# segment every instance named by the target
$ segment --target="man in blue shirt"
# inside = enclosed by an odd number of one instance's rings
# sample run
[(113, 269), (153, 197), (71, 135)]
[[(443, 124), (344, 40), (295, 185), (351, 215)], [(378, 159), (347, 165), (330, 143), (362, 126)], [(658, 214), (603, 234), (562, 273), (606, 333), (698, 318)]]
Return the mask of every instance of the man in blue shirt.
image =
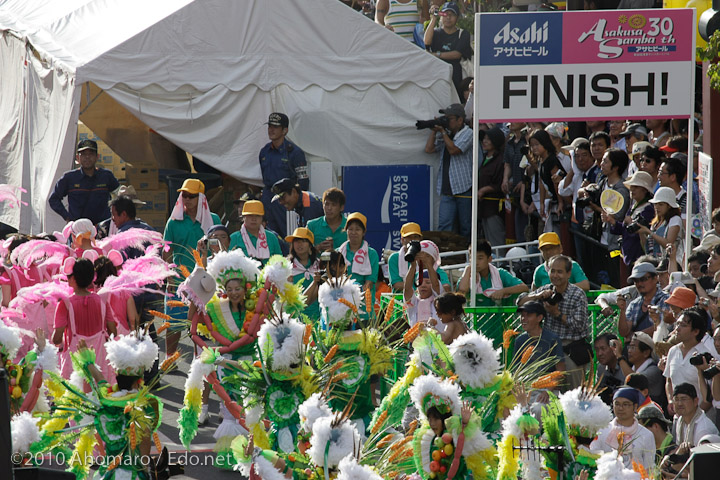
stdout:
[(272, 205), (272, 187), (275, 183), (284, 178), (291, 178), (305, 191), (309, 189), (309, 180), (305, 155), (299, 147), (285, 137), (288, 133), (289, 121), (288, 115), (275, 112), (270, 114), (267, 124), (270, 142), (263, 147), (259, 154), (259, 160), (262, 173), (264, 187), (261, 200), (264, 206), (266, 219), (270, 229), (276, 232), (286, 232), (286, 209), (279, 204)]
[(437, 180), (437, 192), (440, 197), (438, 231), (452, 231), (456, 216), (460, 226), (460, 234), (469, 239), (471, 230), (472, 192), (472, 130), (465, 125), (465, 110), (461, 104), (454, 104), (438, 112), (443, 114), (447, 120), (447, 127), (436, 125), (427, 140), (425, 152), (431, 154), (439, 151), (440, 163)]
[(282, 238), (286, 237), (298, 227), (305, 227), (310, 220), (321, 217), (324, 213), (322, 200), (314, 193), (302, 190), (295, 180), (288, 178), (283, 178), (274, 184), (271, 190), (274, 195), (272, 202), (273, 206), (278, 203), (288, 210), (297, 214), (296, 223), (291, 225), (289, 229), (287, 223), (283, 223), (283, 228), (276, 232)]
[[(110, 209), (108, 205), (110, 198), (110, 193), (119, 187), (119, 183), (111, 171), (96, 167), (98, 157), (97, 152), (97, 143), (92, 140), (83, 140), (78, 144), (76, 162), (80, 164), (80, 168), (66, 172), (57, 182), (52, 193), (49, 198), (49, 206), (67, 222), (82, 218), (86, 218), (97, 224), (110, 217)], [(67, 195), (68, 201), (68, 208), (66, 209), (62, 201)]]

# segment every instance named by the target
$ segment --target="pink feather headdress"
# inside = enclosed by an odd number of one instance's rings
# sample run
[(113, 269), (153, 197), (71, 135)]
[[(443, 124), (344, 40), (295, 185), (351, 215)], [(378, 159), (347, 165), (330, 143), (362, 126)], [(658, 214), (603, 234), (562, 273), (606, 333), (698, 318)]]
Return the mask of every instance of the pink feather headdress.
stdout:
[(29, 268), (34, 264), (44, 264), (61, 265), (66, 257), (74, 256), (74, 252), (66, 245), (60, 243), (47, 240), (30, 240), (14, 249), (10, 257), (10, 262), (22, 268)]
[(67, 283), (51, 281), (41, 283), (28, 287), (21, 288), (10, 302), (6, 314), (9, 315), (18, 315), (22, 318), (25, 316), (23, 312), (31, 305), (41, 302), (46, 302), (51, 305), (54, 305), (69, 298), (74, 294), (74, 290)]
[(8, 202), (11, 208), (19, 208), (23, 205), (27, 206), (29, 204), (20, 199), (21, 193), (27, 193), (27, 190), (21, 187), (16, 186), (7, 184), (0, 184), (0, 202)]
[(122, 232), (117, 233), (111, 236), (96, 242), (96, 245), (103, 250), (106, 254), (112, 250), (116, 250), (121, 251), (127, 248), (132, 248), (143, 249), (146, 244), (157, 244), (163, 242), (162, 234), (154, 231), (137, 228), (132, 228)]

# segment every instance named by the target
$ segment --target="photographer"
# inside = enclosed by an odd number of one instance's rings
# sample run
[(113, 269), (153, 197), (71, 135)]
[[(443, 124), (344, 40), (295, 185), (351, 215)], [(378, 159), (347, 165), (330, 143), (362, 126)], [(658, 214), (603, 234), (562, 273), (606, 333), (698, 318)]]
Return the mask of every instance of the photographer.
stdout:
[(631, 284), (635, 284), (639, 296), (627, 304), (624, 297), (619, 297), (616, 302), (619, 310), (618, 323), (618, 334), (628, 339), (633, 332), (642, 331), (652, 336), (655, 329), (655, 323), (652, 317), (655, 309), (650, 307), (659, 307), (660, 311), (665, 307), (664, 302), (669, 296), (658, 287), (656, 268), (650, 263), (644, 262), (636, 264), (627, 280)]
[(704, 312), (697, 307), (685, 309), (676, 323), (675, 336), (679, 343), (669, 349), (666, 360), (663, 374), (666, 378), (666, 392), (668, 399), (668, 413), (675, 415), (675, 408), (673, 402), (673, 396), (674, 386), (689, 382), (699, 393), (698, 375), (692, 362), (701, 364), (692, 358), (696, 354), (710, 353), (713, 358), (718, 357), (714, 347), (709, 347), (701, 342), (707, 330), (707, 318)]
[(438, 231), (452, 231), (457, 217), (460, 228), (460, 234), (469, 239), (471, 228), (472, 194), (471, 190), (473, 181), (472, 176), (473, 157), (472, 152), (472, 130), (465, 125), (465, 110), (461, 104), (453, 104), (445, 109), (438, 111), (445, 116), (437, 120), (437, 124), (433, 127), (426, 144), (425, 151), (429, 154), (439, 152), (440, 163), (437, 178), (437, 193), (440, 197)]
[(652, 177), (646, 172), (638, 171), (623, 184), (630, 190), (632, 203), (627, 214), (622, 222), (604, 212), (601, 215), (602, 220), (610, 225), (610, 233), (621, 237), (620, 242), (624, 265), (632, 265), (643, 253), (643, 246), (646, 240), (646, 235), (639, 232), (641, 227), (650, 225), (655, 214), (653, 204), (649, 202), (653, 196), (653, 184)]
[(589, 324), (589, 314), (586, 295), (584, 291), (575, 285), (569, 283), (572, 265), (571, 259), (563, 255), (558, 255), (549, 260), (551, 284), (544, 286), (529, 294), (519, 298), (518, 305), (522, 305), (529, 301), (539, 301), (544, 303), (547, 314), (544, 327), (561, 338), (566, 356), (566, 368), (569, 373), (568, 377), (569, 389), (575, 388), (580, 385), (584, 379), (584, 366), (590, 363), (592, 356), (590, 347), (586, 340), (590, 333)]
[[(402, 291), (404, 284), (404, 280), (411, 263), (404, 259), (409, 252), (412, 242), (418, 242), (415, 247), (416, 251), (422, 250), (423, 235), (420, 227), (417, 223), (409, 222), (403, 225), (400, 230), (401, 240), (401, 249), (397, 252), (392, 253), (387, 261), (388, 267), (390, 284), (394, 291), (398, 292)], [(436, 269), (443, 291), (448, 292), (451, 290), (450, 282), (446, 272), (438, 266)], [(438, 247), (433, 243), (436, 249)]]
[[(404, 280), (404, 289), (403, 294), (407, 315), (409, 328), (419, 322), (426, 323), (431, 319), (435, 319), (436, 328), (441, 332), (444, 330), (444, 324), (438, 321), (439, 318), (435, 310), (434, 299), (442, 293), (440, 287), (439, 278), (434, 268), (435, 260), (429, 253), (421, 251), (416, 255), (415, 260), (411, 263)], [(414, 291), (417, 266), (423, 270), (422, 277), (418, 278), (417, 292)]]

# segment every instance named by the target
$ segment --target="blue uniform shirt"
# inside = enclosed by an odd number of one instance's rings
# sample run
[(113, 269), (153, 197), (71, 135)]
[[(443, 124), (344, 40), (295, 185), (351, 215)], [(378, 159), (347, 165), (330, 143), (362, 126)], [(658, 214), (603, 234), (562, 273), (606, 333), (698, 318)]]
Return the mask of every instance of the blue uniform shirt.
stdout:
[[(82, 218), (86, 218), (97, 224), (111, 216), (109, 204), (110, 193), (119, 187), (119, 183), (111, 171), (101, 168), (97, 168), (93, 176), (86, 175), (81, 168), (66, 172), (58, 181), (49, 199), (49, 206), (64, 219), (76, 220)], [(63, 205), (62, 201), (67, 195), (68, 201), (68, 209)]]
[(307, 171), (307, 164), (304, 152), (297, 146), (289, 140), (284, 139), (283, 144), (277, 149), (273, 147), (272, 142), (265, 145), (261, 150), (259, 154), (259, 160), (262, 173), (263, 181), (265, 188), (269, 191), (274, 183), (284, 178), (288, 178), (295, 179), (302, 190), (309, 190), (309, 179)]

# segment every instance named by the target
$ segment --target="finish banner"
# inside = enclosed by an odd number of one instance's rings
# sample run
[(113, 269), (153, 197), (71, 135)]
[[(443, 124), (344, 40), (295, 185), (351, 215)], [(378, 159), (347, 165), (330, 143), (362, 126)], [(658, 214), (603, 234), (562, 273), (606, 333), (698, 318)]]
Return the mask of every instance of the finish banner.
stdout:
[(646, 10), (616, 10), (516, 13), (481, 13), (476, 16), (479, 26), (475, 49), (478, 65), (475, 80), (476, 92), (481, 92), (478, 120), (490, 122), (523, 121), (563, 121), (687, 117), (692, 114), (688, 93), (694, 91), (693, 74), (695, 55), (695, 9), (650, 9)]

